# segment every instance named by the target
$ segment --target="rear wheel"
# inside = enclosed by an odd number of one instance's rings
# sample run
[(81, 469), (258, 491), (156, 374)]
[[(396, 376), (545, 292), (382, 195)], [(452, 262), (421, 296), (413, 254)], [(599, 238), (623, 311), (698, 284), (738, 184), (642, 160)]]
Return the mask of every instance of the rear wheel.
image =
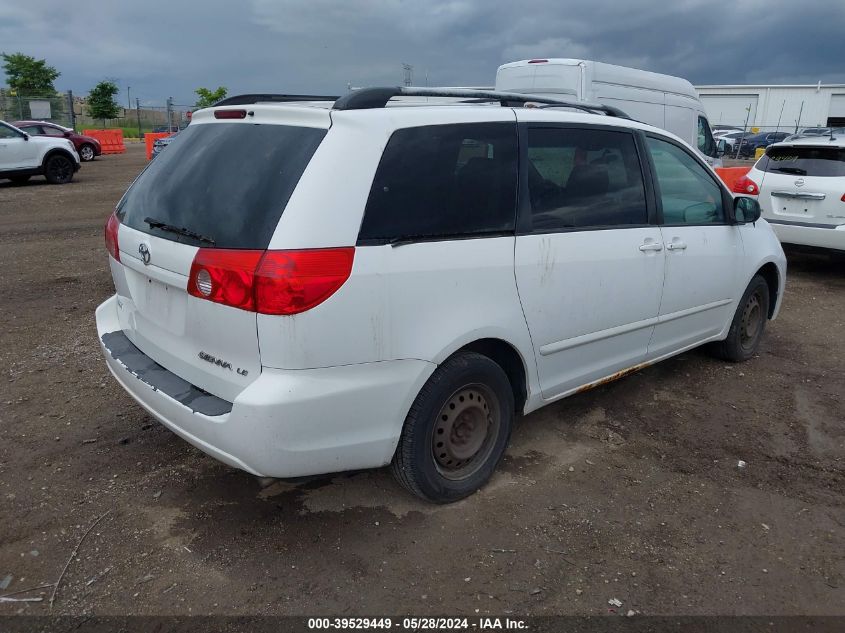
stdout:
[(17, 175), (15, 176), (10, 176), (10, 179), (13, 183), (20, 184), (26, 183), (30, 178), (32, 176), (28, 175)]
[(508, 377), (499, 365), (486, 356), (471, 352), (462, 352), (453, 356), (438, 367), (420, 391), (409, 412), (391, 466), (394, 477), (408, 490), (421, 498), (438, 503), (452, 502), (472, 494), (489, 479), (503, 455), (509, 439), (514, 417), (514, 397)]
[(63, 154), (54, 154), (48, 158), (45, 164), (45, 176), (48, 182), (52, 184), (63, 184), (68, 183), (72, 180), (74, 171), (74, 165), (72, 160), (67, 156)]
[(769, 301), (769, 289), (766, 281), (761, 275), (755, 275), (746, 290), (736, 310), (727, 338), (723, 341), (713, 344), (712, 350), (719, 357), (732, 362), (739, 362), (748, 360), (755, 354), (763, 334), (768, 317)]
[(89, 144), (84, 144), (79, 150), (79, 154), (81, 161), (88, 162), (94, 160), (95, 154), (93, 146)]

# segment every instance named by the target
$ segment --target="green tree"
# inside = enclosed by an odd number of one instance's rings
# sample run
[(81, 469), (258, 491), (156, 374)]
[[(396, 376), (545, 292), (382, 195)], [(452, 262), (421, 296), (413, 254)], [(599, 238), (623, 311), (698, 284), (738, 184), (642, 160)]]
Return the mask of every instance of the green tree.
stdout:
[(3, 62), (3, 69), (6, 75), (9, 87), (20, 92), (34, 94), (38, 94), (55, 93), (54, 80), (61, 75), (54, 67), (47, 65), (45, 59), (37, 60), (33, 57), (19, 53), (8, 54), (0, 52)]
[(103, 80), (98, 83), (89, 93), (87, 100), (87, 109), (90, 116), (95, 119), (102, 119), (105, 125), (105, 120), (117, 118), (120, 113), (120, 108), (114, 99), (115, 95), (120, 91), (117, 86), (112, 80)]
[(203, 87), (196, 89), (195, 92), (198, 96), (195, 107), (199, 108), (203, 108), (211, 106), (218, 101), (226, 97), (228, 92), (227, 87), (219, 86), (216, 90), (212, 91)]

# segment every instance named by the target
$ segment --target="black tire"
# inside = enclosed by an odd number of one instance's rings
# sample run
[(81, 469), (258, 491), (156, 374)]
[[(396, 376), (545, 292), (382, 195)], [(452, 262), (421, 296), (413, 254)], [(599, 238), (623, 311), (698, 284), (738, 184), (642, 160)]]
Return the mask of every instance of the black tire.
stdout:
[(720, 358), (732, 362), (742, 362), (748, 360), (755, 354), (763, 335), (769, 312), (769, 288), (765, 279), (759, 275), (755, 275), (751, 281), (738, 305), (726, 339), (713, 344), (711, 348), (714, 354)]
[(408, 414), (391, 465), (391, 471), (398, 482), (413, 494), (435, 503), (450, 503), (472, 494), (488, 481), (503, 455), (509, 440), (514, 418), (514, 396), (508, 377), (499, 365), (489, 358), (475, 352), (458, 352), (439, 366), (421, 389)]
[(24, 184), (30, 179), (31, 175), (18, 175), (14, 176), (10, 176), (9, 178), (13, 183), (18, 184)]
[(44, 165), (44, 174), (47, 181), (52, 184), (65, 184), (71, 182), (74, 174), (74, 162), (70, 157), (64, 154), (54, 154), (48, 157)]
[(93, 161), (95, 157), (95, 151), (94, 147), (90, 144), (86, 143), (79, 148), (79, 154), (81, 161), (86, 162)]

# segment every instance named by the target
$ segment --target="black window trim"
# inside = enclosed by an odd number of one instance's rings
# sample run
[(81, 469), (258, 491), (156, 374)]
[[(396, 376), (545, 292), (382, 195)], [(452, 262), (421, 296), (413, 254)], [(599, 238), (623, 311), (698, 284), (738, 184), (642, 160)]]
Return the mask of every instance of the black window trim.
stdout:
[[(733, 197), (728, 191), (722, 180), (713, 174), (710, 167), (695, 151), (691, 151), (681, 143), (673, 139), (651, 131), (646, 132), (640, 131), (638, 135), (642, 137), (642, 145), (646, 151), (645, 155), (649, 168), (657, 209), (656, 224), (661, 227), (712, 226), (729, 226), (737, 224), (733, 216)], [(686, 223), (668, 224), (664, 222), (661, 196), (655, 168), (647, 142), (647, 138), (653, 138), (673, 145), (684, 152), (700, 165), (708, 176), (721, 191), (724, 214), (724, 221), (717, 223), (704, 222), (698, 223)]]
[[(570, 122), (519, 122), (519, 150), (518, 211), (516, 230), (517, 236), (627, 229), (647, 228), (656, 225), (657, 215), (656, 196), (644, 156), (642, 143), (638, 138), (637, 129), (620, 126)], [(541, 229), (531, 229), (532, 212), (528, 187), (528, 129), (586, 129), (627, 134), (633, 137), (644, 186), (647, 215), (647, 223), (636, 224), (601, 225), (578, 227), (568, 227)]]
[(381, 156), (369, 184), (368, 192), (371, 192), (387, 147), (395, 134), (404, 130), (422, 127), (439, 127), (496, 123), (513, 125), (516, 136), (517, 150), (517, 179), (516, 194), (513, 207), (513, 229), (484, 231), (469, 233), (464, 232), (450, 234), (422, 235), (394, 238), (362, 238), (360, 235), (371, 193), (368, 193), (361, 216), (356, 239), (356, 245), (361, 247), (390, 245), (396, 247), (422, 243), (432, 243), (507, 237), (513, 237), (516, 233), (516, 228), (519, 218), (518, 212), (519, 204), (519, 188), (521, 165), (522, 138), (519, 133), (518, 122), (514, 119), (487, 121), (481, 120), (404, 126), (393, 130), (384, 145)]

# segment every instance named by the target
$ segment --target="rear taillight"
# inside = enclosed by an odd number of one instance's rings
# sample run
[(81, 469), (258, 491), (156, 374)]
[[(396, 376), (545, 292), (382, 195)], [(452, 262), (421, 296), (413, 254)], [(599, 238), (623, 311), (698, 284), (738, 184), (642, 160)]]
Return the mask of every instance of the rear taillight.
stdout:
[(105, 243), (107, 249), (109, 253), (116, 261), (120, 261), (118, 238), (118, 233), (120, 222), (116, 215), (113, 213), (108, 219), (104, 229)]
[(322, 303), (338, 290), (350, 276), (354, 257), (354, 247), (322, 249), (269, 251), (210, 249), (200, 249), (194, 258), (188, 283), (188, 292), (193, 296), (249, 311), (274, 315), (291, 315), (306, 311)]
[(756, 183), (745, 175), (736, 180), (732, 187), (732, 192), (747, 195), (759, 195), (759, 188)]
[(844, 202), (845, 202), (845, 194), (843, 194), (841, 198), (841, 201)]
[(255, 311), (254, 293), (253, 295), (255, 270), (264, 252), (259, 250), (199, 249), (193, 260), (189, 277), (188, 292), (193, 296), (249, 311)]

